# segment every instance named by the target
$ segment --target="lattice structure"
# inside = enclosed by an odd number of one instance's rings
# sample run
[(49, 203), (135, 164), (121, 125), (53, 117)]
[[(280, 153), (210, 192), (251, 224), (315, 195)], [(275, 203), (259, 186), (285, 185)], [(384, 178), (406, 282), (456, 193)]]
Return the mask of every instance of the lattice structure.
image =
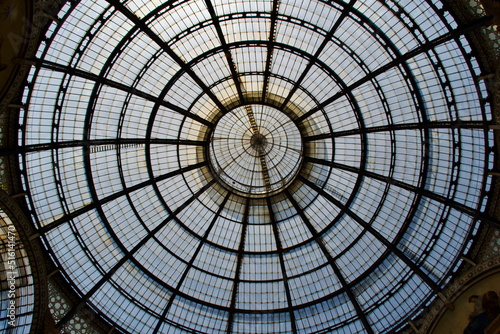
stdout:
[(88, 308), (121, 333), (223, 332), (228, 333), (371, 333), (401, 330), (441, 293), (462, 265), (461, 256), (467, 256), (481, 224), (499, 225), (484, 213), (491, 184), (493, 134), (490, 90), (482, 80), (483, 66), (466, 33), (483, 28), (488, 21), (480, 13), (467, 24), (455, 20), (445, 3), (429, 0), (407, 2), (389, 1), (193, 1), (87, 0), (66, 3), (45, 32), (23, 91), (18, 147), (19, 170), (33, 224), (56, 265), (79, 299), (67, 305), (54, 296), (50, 306), (59, 328), (76, 332), (90, 329), (78, 310)]

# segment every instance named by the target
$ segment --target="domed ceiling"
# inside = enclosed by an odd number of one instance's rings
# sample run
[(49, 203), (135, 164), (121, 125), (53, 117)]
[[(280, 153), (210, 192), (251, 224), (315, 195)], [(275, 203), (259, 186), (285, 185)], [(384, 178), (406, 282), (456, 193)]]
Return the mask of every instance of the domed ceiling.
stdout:
[(81, 300), (58, 324), (66, 322), (84, 303), (122, 333), (380, 333), (400, 330), (440, 293), (453, 277), (472, 244), (484, 210), (491, 181), (485, 172), (492, 166), (492, 133), (487, 131), (491, 113), (486, 86), (476, 79), (482, 69), (464, 33), (476, 26), (460, 26), (440, 1), (201, 1), (86, 0), (66, 3), (57, 15), (60, 22), (51, 23), (38, 50), (22, 99), (27, 108), (20, 115), (19, 145), (23, 147), (19, 165), (33, 221), (50, 256)]

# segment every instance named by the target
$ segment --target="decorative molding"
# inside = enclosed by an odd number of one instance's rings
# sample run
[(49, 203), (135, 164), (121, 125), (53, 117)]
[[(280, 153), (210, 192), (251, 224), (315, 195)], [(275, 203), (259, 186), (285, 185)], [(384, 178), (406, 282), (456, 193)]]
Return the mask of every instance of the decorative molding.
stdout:
[[(484, 278), (500, 271), (500, 255), (487, 261), (479, 264), (463, 274), (454, 281), (448, 288), (443, 291), (443, 295), (447, 297), (452, 303), (465, 291), (473, 285)], [(431, 333), (438, 322), (443, 315), (448, 309), (445, 304), (441, 299), (438, 299), (423, 318), (418, 327), (420, 333)]]
[(19, 205), (10, 197), (6, 191), (0, 189), (0, 207), (8, 216), (14, 225), (21, 241), (27, 253), (33, 277), (35, 290), (35, 296), (33, 316), (30, 333), (41, 333), (43, 327), (45, 314), (47, 312), (48, 298), (47, 273), (47, 266), (45, 260), (44, 252), (39, 242), (30, 242), (29, 237), (33, 232), (34, 228), (28, 220)]

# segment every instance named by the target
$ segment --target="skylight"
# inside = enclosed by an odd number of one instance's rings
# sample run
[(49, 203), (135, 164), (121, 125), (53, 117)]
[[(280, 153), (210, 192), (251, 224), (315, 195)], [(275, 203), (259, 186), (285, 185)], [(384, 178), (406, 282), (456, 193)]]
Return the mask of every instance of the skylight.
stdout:
[[(381, 333), (401, 328), (443, 289), (466, 247), (480, 216), (485, 191), (490, 142), (487, 123), (491, 117), (486, 92), (476, 78), (479, 71), (473, 51), (463, 35), (471, 27), (458, 25), (439, 1), (201, 1), (86, 0), (70, 3), (60, 15), (61, 24), (48, 30), (22, 99), (28, 107), (20, 120), (20, 166), (34, 223), (57, 266), (83, 302), (122, 333), (148, 333)], [(57, 322), (62, 326), (78, 312), (76, 306)]]

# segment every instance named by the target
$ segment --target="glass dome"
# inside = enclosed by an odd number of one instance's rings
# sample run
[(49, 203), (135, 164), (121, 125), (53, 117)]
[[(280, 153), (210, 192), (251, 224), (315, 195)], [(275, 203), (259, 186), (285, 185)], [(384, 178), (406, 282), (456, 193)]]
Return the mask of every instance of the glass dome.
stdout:
[(85, 304), (121, 333), (382, 333), (400, 330), (434, 300), (453, 277), (475, 238), (491, 181), (486, 172), (492, 164), (491, 112), (485, 83), (477, 80), (482, 68), (465, 33), (485, 23), (459, 24), (441, 1), (298, 1), (294, 0), (228, 1), (87, 0), (67, 2), (44, 34), (24, 90), (19, 133), (19, 164), (31, 217), (54, 263), (80, 299), (58, 324), (66, 323)]

